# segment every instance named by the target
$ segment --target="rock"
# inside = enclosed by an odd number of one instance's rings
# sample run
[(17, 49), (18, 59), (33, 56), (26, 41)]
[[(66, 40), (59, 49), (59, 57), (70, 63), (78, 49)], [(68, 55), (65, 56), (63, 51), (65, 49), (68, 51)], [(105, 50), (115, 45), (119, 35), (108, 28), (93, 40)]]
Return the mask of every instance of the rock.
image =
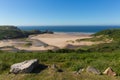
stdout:
[(86, 70), (86, 72), (92, 73), (95, 74), (100, 75), (102, 73), (97, 69), (93, 67), (89, 66), (88, 66)]
[(112, 70), (113, 69), (109, 67), (102, 73), (109, 76), (116, 76), (116, 73)]
[(52, 65), (48, 68), (54, 72), (63, 72), (63, 70), (58, 68), (55, 64)]
[(58, 67), (54, 64), (50, 66), (49, 69), (54, 72), (58, 72)]
[(38, 61), (39, 63), (38, 59), (35, 59), (31, 60), (27, 60), (23, 62), (14, 64), (11, 66), (10, 73), (18, 74), (19, 73), (28, 73), (32, 72), (33, 69), (39, 65)]
[(51, 69), (57, 69), (58, 68), (54, 63), (51, 67)]
[(85, 69), (81, 69), (76, 73), (80, 74), (85, 71), (83, 70)]
[(83, 71), (84, 73), (84, 69), (79, 69), (81, 70), (75, 71), (73, 73), (78, 75), (82, 73)]

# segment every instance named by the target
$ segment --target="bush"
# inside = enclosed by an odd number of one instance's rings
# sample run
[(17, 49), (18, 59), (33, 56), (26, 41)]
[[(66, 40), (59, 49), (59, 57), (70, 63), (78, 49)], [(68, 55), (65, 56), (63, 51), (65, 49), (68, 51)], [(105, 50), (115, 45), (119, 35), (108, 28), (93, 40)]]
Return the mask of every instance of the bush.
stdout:
[(68, 49), (60, 49), (54, 52), (59, 53), (71, 53), (75, 51), (76, 50)]
[(1, 62), (0, 63), (0, 73), (1, 73), (6, 70), (9, 69), (10, 66), (4, 62), (5, 63)]
[(28, 47), (32, 46), (32, 43), (30, 42), (28, 43), (26, 43), (25, 46)]

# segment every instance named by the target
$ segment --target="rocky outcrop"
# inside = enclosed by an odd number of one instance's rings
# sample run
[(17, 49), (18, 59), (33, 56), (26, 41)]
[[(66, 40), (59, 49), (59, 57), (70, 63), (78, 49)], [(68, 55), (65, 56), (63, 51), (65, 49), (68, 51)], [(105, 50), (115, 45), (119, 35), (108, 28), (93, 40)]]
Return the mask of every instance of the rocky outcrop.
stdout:
[(95, 74), (100, 75), (102, 73), (97, 69), (93, 67), (89, 66), (88, 66), (86, 70), (86, 72)]
[(34, 60), (27, 60), (23, 62), (14, 64), (11, 66), (10, 73), (18, 74), (19, 73), (28, 73), (33, 72), (31, 71), (40, 64), (37, 62), (40, 62), (36, 59), (32, 59)]
[(113, 68), (109, 67), (102, 73), (109, 76), (116, 76), (116, 73), (111, 69)]

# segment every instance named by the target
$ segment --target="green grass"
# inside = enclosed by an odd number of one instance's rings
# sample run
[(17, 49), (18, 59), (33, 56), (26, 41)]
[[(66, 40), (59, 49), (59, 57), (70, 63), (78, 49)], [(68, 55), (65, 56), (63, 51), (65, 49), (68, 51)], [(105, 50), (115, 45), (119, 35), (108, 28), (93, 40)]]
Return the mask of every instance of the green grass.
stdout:
[(89, 41), (96, 42), (100, 41), (105, 42), (111, 39), (113, 39), (106, 35), (103, 36), (94, 36), (91, 38), (82, 39), (78, 39), (76, 40), (77, 42), (84, 41)]
[[(13, 80), (11, 79), (15, 78), (15, 80), (48, 80), (81, 80), (114, 80), (120, 80), (119, 76), (114, 78), (105, 76), (102, 75), (98, 76), (91, 74), (84, 73), (76, 76), (76, 75), (71, 72), (76, 71), (80, 69), (81, 68), (86, 68), (88, 66), (92, 66), (98, 69), (102, 72), (108, 67), (112, 67), (115, 72), (119, 75), (120, 75), (120, 51), (118, 50), (119, 51), (109, 52), (100, 53), (98, 52), (82, 53), (55, 53), (45, 52), (41, 53), (37, 52), (29, 53), (21, 53), (23, 52), (15, 53), (11, 53), (1, 52), (0, 55), (0, 80), (3, 80), (6, 75), (8, 75), (6, 78), (6, 80)], [(25, 60), (34, 59), (36, 58), (39, 59), (40, 63), (48, 66), (53, 64), (57, 64), (59, 68), (63, 70), (65, 72), (61, 73), (53, 73), (49, 74), (49, 69), (46, 69), (41, 72), (42, 73), (36, 74), (20, 74), (16, 76), (12, 74), (9, 75), (7, 73), (9, 72), (10, 66), (11, 65), (15, 63), (21, 62)], [(78, 78), (78, 79), (75, 78), (79, 77)], [(117, 78), (119, 79), (114, 79)]]
[(120, 41), (120, 35), (119, 37), (120, 33), (120, 29), (109, 29), (105, 30), (98, 32), (92, 35), (94, 36), (98, 36), (102, 35), (105, 36), (106, 35), (110, 38), (111, 38), (116, 41)]
[(33, 43), (29, 42), (24, 45), (25, 47), (29, 47), (33, 45), (31, 44)]

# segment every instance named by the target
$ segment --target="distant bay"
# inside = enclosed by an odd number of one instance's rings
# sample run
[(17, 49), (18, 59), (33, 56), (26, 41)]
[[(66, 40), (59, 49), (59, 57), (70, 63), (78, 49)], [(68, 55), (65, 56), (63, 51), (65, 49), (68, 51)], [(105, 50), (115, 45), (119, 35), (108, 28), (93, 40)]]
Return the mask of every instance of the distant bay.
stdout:
[(42, 31), (47, 30), (55, 32), (61, 32), (72, 33), (70, 32), (79, 33), (95, 33), (103, 30), (116, 28), (120, 28), (120, 26), (17, 26), (22, 30), (41, 30)]

